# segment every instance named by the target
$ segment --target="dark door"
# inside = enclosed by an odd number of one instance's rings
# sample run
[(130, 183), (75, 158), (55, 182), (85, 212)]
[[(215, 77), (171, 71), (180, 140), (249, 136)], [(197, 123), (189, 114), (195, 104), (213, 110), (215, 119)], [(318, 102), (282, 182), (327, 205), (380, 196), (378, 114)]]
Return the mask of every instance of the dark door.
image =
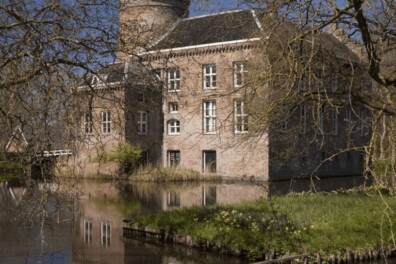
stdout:
[(203, 172), (206, 173), (216, 173), (216, 151), (211, 151), (203, 151), (203, 162), (204, 160), (203, 168)]

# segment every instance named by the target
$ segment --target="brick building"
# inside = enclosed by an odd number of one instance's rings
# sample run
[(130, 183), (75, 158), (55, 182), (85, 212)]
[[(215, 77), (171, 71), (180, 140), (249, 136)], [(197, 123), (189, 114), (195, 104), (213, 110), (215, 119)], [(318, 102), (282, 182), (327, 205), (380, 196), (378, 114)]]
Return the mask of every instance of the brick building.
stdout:
[[(93, 171), (92, 156), (101, 156), (98, 151), (108, 150), (125, 141), (141, 146), (147, 164), (169, 167), (178, 166), (198, 171), (204, 174), (215, 174), (227, 177), (244, 177), (262, 180), (273, 180), (317, 176), (362, 175), (364, 161), (361, 148), (371, 136), (367, 124), (369, 112), (349, 98), (350, 90), (357, 86), (367, 89), (359, 57), (330, 34), (321, 34), (318, 45), (319, 55), (315, 60), (322, 63), (314, 67), (321, 70), (313, 75), (318, 81), (314, 83), (302, 72), (297, 74), (297, 80), (289, 86), (294, 89), (292, 98), (300, 100), (285, 101), (282, 106), (274, 109), (275, 114), (266, 111), (271, 103), (287, 97), (285, 91), (278, 92), (282, 79), (269, 81), (258, 85), (257, 79), (264, 69), (275, 68), (276, 58), (272, 58), (268, 47), (280, 45), (285, 34), (291, 34), (293, 27), (281, 22), (277, 28), (263, 22), (263, 14), (254, 10), (238, 10), (196, 17), (182, 18), (187, 13), (188, 1), (147, 1), (126, 2), (120, 17), (120, 51), (117, 55), (121, 63), (110, 65), (97, 76), (92, 77), (87, 85), (80, 87), (80, 93), (91, 100), (82, 100), (92, 104), (84, 105), (82, 137), (78, 140), (76, 161), (84, 161), (84, 170)], [(136, 44), (133, 48), (134, 56), (128, 56), (128, 40), (135, 38), (140, 31), (147, 45)], [(127, 32), (124, 23), (144, 26)], [(114, 165), (95, 170), (104, 173), (110, 173)], [(314, 99), (319, 94), (325, 94), (327, 99), (317, 103)], [(145, 12), (136, 12), (146, 6)], [(156, 15), (165, 19), (155, 19)]]

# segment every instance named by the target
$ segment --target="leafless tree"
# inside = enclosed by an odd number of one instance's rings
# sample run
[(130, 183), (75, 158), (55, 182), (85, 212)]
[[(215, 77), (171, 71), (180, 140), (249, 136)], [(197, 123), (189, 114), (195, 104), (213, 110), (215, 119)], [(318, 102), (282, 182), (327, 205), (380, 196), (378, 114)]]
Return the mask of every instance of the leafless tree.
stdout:
[[(252, 78), (270, 83), (277, 80), (278, 95), (272, 94), (277, 100), (271, 102), (269, 109), (280, 109), (287, 104), (289, 110), (291, 104), (297, 105), (302, 102), (312, 101), (316, 102), (312, 115), (313, 125), (317, 129), (321, 126), (320, 121), (321, 109), (324, 104), (339, 107), (347, 106), (350, 100), (362, 105), (371, 110), (372, 117), (366, 126), (372, 129), (371, 142), (367, 144), (364, 150), (367, 154), (366, 169), (376, 176), (377, 183), (387, 186), (394, 186), (395, 170), (393, 152), (395, 139), (393, 135), (394, 119), (396, 112), (394, 101), (396, 84), (396, 62), (394, 58), (396, 39), (396, 1), (380, 1), (362, 0), (338, 1), (329, 0), (323, 1), (302, 0), (298, 1), (240, 0), (240, 5), (247, 5), (264, 10), (264, 24), (272, 41), (267, 41), (264, 47), (270, 54), (274, 54), (271, 69), (258, 74), (259, 78)], [(318, 90), (321, 85), (331, 83), (337, 75), (343, 78), (342, 85), (345, 89), (341, 92), (342, 96), (329, 93), (323, 93)], [(310, 88), (298, 93), (296, 88), (301, 74), (306, 76), (304, 81)], [(286, 119), (278, 113), (287, 113), (287, 111), (275, 111), (278, 122)], [(339, 44), (329, 39), (326, 35), (331, 35), (338, 39)], [(282, 25), (292, 24), (292, 30), (282, 29)], [(350, 49), (354, 54), (345, 51), (340, 44)], [(351, 112), (359, 119), (358, 110)], [(337, 65), (334, 61), (342, 61)]]
[[(51, 150), (57, 147), (65, 148), (72, 136), (71, 125), (77, 123), (73, 116), (76, 111), (77, 104), (73, 97), (72, 88), (87, 76), (96, 73), (104, 64), (114, 60), (114, 49), (116, 42), (118, 5), (117, 1), (98, 0), (82, 1), (32, 0), (25, 1), (15, 0), (5, 0), (0, 3), (0, 119), (1, 129), (0, 135), (1, 157), (9, 150), (5, 148), (18, 127), (23, 133), (28, 145), (26, 151), (18, 153), (17, 161), (26, 160), (33, 162), (32, 156), (46, 150)], [(43, 226), (52, 218), (47, 210), (49, 199), (54, 199), (53, 186), (43, 185), (41, 190), (28, 186), (22, 201), (17, 207), (13, 206), (13, 212), (6, 211), (13, 221), (23, 221), (29, 224), (39, 221), (43, 233)], [(56, 198), (49, 203), (55, 205), (62, 200)]]
[(113, 60), (114, 47), (116, 42), (117, 24), (112, 18), (116, 16), (118, 4), (113, 1), (100, 0), (96, 1), (70, 1), (66, 2), (56, 1), (15, 1), (3, 1), (0, 7), (1, 20), (0, 33), (0, 90), (2, 103), (0, 109), (2, 128), (2, 145), (4, 149), (16, 127), (21, 127), (28, 140), (33, 153), (46, 150), (57, 141), (67, 137), (66, 129), (70, 111), (68, 104), (73, 107), (70, 90), (88, 74), (93, 74), (105, 63)]

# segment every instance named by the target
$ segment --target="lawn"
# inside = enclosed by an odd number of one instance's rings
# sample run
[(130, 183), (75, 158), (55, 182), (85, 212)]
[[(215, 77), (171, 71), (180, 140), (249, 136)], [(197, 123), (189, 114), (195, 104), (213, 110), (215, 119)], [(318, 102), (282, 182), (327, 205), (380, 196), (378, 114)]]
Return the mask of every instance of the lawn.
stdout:
[(318, 193), (306, 193), (272, 197), (230, 206), (196, 207), (183, 209), (176, 211), (158, 213), (154, 215), (133, 219), (131, 223), (157, 229), (164, 229), (182, 235), (189, 235), (199, 244), (221, 245), (231, 252), (240, 252), (252, 259), (261, 259), (266, 253), (274, 251), (281, 255), (286, 253), (295, 254), (308, 253), (313, 254), (320, 253), (326, 256), (333, 254), (341, 256), (348, 250), (375, 250), (396, 245), (394, 236), (396, 219), (396, 196), (377, 190), (364, 191), (359, 190), (344, 192)]

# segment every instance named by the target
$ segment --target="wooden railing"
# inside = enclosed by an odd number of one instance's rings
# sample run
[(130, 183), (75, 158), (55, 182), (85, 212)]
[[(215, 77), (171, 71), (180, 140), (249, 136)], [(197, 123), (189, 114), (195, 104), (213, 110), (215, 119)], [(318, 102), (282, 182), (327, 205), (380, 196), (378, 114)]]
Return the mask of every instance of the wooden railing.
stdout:
[(66, 149), (64, 150), (60, 150), (44, 151), (36, 154), (36, 156), (49, 157), (65, 156), (69, 156), (73, 154), (71, 150), (70, 149)]

